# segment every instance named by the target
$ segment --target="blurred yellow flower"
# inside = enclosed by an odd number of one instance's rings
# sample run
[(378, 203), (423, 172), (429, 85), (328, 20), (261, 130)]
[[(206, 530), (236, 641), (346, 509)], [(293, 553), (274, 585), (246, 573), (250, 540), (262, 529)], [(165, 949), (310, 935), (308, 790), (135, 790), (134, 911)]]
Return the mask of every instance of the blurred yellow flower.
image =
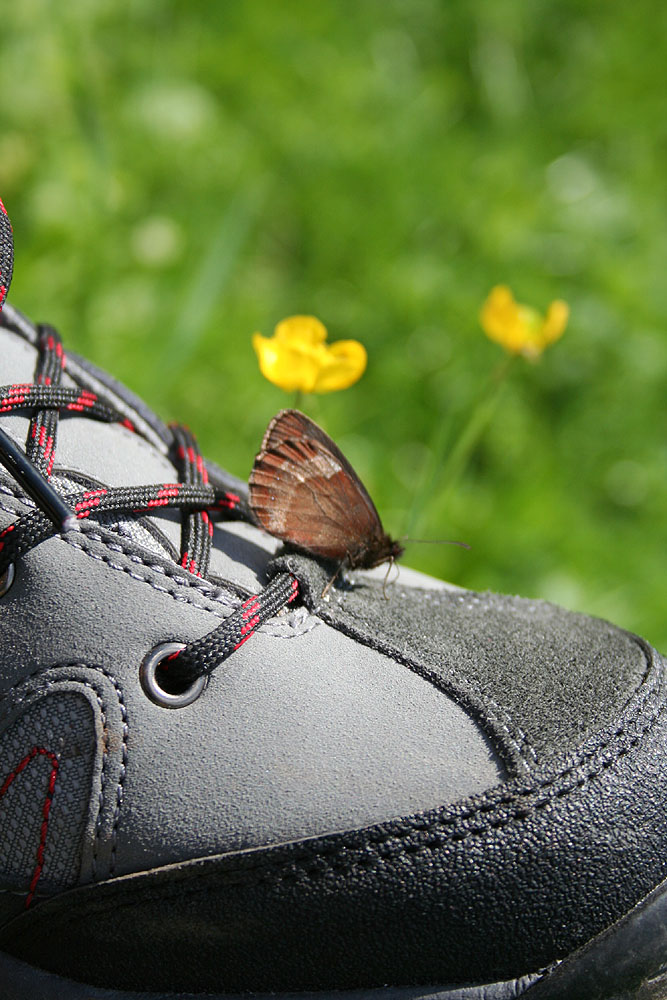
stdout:
[(541, 315), (531, 307), (516, 302), (510, 289), (502, 284), (492, 289), (480, 312), (480, 319), (483, 330), (489, 338), (499, 343), (511, 354), (521, 354), (531, 359), (537, 358), (547, 346), (560, 338), (568, 322), (569, 310), (567, 303), (561, 300), (555, 300), (548, 307), (546, 316)]
[(325, 393), (347, 388), (359, 379), (366, 368), (367, 354), (362, 344), (354, 339), (326, 344), (327, 330), (316, 317), (296, 315), (285, 319), (276, 326), (273, 337), (265, 338), (259, 333), (253, 334), (252, 343), (258, 358), (261, 372), (268, 380), (286, 391), (309, 393)]

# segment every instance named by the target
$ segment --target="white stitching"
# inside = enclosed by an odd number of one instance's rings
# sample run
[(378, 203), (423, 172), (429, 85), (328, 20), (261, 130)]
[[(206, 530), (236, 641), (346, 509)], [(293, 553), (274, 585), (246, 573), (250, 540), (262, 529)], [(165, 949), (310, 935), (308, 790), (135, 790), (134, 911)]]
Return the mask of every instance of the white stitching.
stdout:
[[(85, 535), (73, 536), (60, 536), (63, 541), (99, 562), (104, 563), (114, 570), (124, 573), (137, 582), (148, 584), (153, 589), (172, 598), (177, 602), (184, 603), (205, 611), (224, 621), (227, 616), (216, 608), (203, 605), (186, 593), (177, 593), (168, 587), (159, 584), (145, 575), (134, 572), (128, 567), (114, 561), (110, 557), (94, 551), (86, 543), (86, 539), (92, 539), (111, 551), (116, 552), (135, 564), (144, 567), (149, 571), (163, 576), (176, 586), (198, 592), (207, 600), (225, 606), (231, 613), (238, 608), (239, 602), (228, 597), (223, 590), (187, 578), (177, 573), (172, 573), (163, 565), (144, 559), (135, 553), (127, 551), (121, 544), (112, 542), (96, 532), (87, 530)], [(300, 626), (287, 619), (279, 625), (264, 624), (257, 631), (277, 638), (290, 639), (306, 634), (319, 625), (319, 620), (304, 609), (298, 609), (306, 611)], [(0, 509), (12, 514), (18, 513), (15, 509), (6, 505), (0, 499)]]
[[(46, 668), (42, 668), (24, 677), (5, 690), (0, 697), (0, 706), (5, 699), (9, 699), (14, 705), (21, 705), (24, 701), (23, 696), (16, 699), (12, 697), (21, 687), (28, 686), (27, 696), (52, 689), (53, 682), (50, 678), (38, 679), (44, 675), (59, 669), (74, 668), (97, 671), (107, 678), (115, 689), (122, 721), (121, 759), (119, 767), (119, 775), (116, 785), (116, 802), (113, 815), (111, 838), (111, 857), (108, 874), (112, 875), (115, 871), (120, 813), (124, 795), (124, 784), (127, 772), (129, 729), (127, 710), (121, 685), (112, 673), (100, 666), (78, 662), (64, 664), (60, 663)], [(97, 861), (98, 847), (101, 831), (108, 752), (107, 714), (104, 701), (97, 687), (89, 680), (78, 678), (63, 678), (62, 680), (82, 686), (92, 691), (100, 707), (105, 734), (100, 779), (99, 809), (95, 825), (95, 838), (92, 865), (94, 878), (97, 874)], [(35, 679), (39, 683), (30, 685)]]

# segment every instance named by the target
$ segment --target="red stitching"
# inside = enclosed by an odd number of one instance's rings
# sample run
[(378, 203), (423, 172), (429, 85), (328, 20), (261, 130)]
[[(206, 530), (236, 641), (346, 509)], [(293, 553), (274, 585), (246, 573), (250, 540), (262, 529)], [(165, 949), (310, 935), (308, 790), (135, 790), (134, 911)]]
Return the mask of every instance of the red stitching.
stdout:
[(245, 623), (260, 610), (258, 595), (253, 595), (242, 604), (242, 618)]
[(7, 535), (15, 529), (15, 524), (11, 523), (7, 528), (0, 532), (0, 552), (4, 547), (5, 543), (3, 540)]
[(30, 393), (31, 389), (29, 385), (25, 384), (16, 384), (11, 386), (9, 393), (1, 397), (3, 405), (0, 412), (9, 412), (15, 407), (25, 402)]
[(230, 492), (226, 492), (222, 498), (218, 502), (213, 509), (223, 508), (234, 509), (240, 501), (239, 496)]
[(108, 491), (105, 487), (98, 489), (85, 492), (81, 501), (77, 502), (75, 506), (75, 511), (78, 518), (83, 518), (88, 517), (92, 509), (98, 507), (102, 499)]
[(76, 401), (68, 404), (66, 408), (71, 411), (83, 412), (84, 410), (93, 406), (98, 398), (96, 394), (88, 390), (82, 390)]
[(244, 636), (234, 647), (234, 651), (237, 651), (254, 633), (254, 629)]
[(242, 635), (249, 633), (254, 632), (260, 622), (260, 616), (256, 615), (247, 621), (247, 623), (242, 626), (240, 631)]
[(35, 746), (30, 751), (7, 776), (0, 790), (0, 799), (3, 797), (17, 776), (23, 772), (33, 760), (40, 756), (47, 758), (51, 761), (51, 770), (45, 799), (42, 808), (42, 821), (40, 829), (40, 838), (36, 856), (36, 863), (30, 883), (25, 905), (26, 909), (30, 906), (35, 894), (37, 884), (42, 873), (44, 865), (44, 855), (48, 831), (49, 818), (59, 767), (58, 757), (52, 752), (43, 748)]

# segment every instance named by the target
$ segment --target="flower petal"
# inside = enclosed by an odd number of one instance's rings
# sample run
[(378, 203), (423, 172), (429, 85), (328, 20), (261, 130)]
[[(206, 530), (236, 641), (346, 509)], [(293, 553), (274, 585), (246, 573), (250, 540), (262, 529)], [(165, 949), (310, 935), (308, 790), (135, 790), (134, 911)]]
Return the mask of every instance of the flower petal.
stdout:
[(276, 338), (266, 338), (255, 332), (252, 339), (253, 347), (258, 357), (260, 369), (266, 379), (288, 392), (300, 391), (308, 393), (313, 392), (322, 362), (319, 356), (322, 349), (306, 352)]
[(283, 320), (275, 326), (274, 337), (281, 341), (305, 348), (312, 347), (323, 344), (327, 336), (327, 330), (320, 320), (313, 316), (305, 315), (294, 315)]
[(511, 354), (521, 354), (531, 359), (538, 357), (548, 345), (560, 337), (567, 323), (569, 312), (567, 304), (560, 299), (552, 302), (544, 319), (534, 308), (516, 302), (509, 288), (503, 285), (493, 287), (482, 308), (480, 314), (480, 321), (486, 335), (491, 339), (499, 343)]
[(320, 393), (325, 393), (340, 390), (348, 387), (356, 382), (364, 372), (367, 364), (367, 353), (363, 345), (355, 340), (336, 341), (328, 347), (325, 347), (326, 357), (322, 359), (322, 364), (316, 379), (313, 391)]
[(481, 324), (488, 337), (509, 349), (518, 349), (515, 344), (521, 341), (521, 334), (522, 326), (519, 313), (519, 308), (507, 286), (499, 285), (492, 289), (483, 306), (480, 315)]
[(253, 334), (252, 343), (258, 358), (261, 372), (270, 381), (287, 391), (314, 392), (324, 393), (346, 388), (358, 380), (364, 372), (367, 361), (366, 351), (362, 344), (354, 340), (340, 341), (330, 345), (326, 344), (327, 329), (316, 317), (303, 315), (287, 317), (277, 325), (272, 338), (265, 338), (259, 333)]
[(567, 303), (562, 300), (555, 300), (549, 305), (544, 322), (542, 332), (545, 346), (559, 339), (564, 331), (566, 327), (569, 317), (569, 307)]

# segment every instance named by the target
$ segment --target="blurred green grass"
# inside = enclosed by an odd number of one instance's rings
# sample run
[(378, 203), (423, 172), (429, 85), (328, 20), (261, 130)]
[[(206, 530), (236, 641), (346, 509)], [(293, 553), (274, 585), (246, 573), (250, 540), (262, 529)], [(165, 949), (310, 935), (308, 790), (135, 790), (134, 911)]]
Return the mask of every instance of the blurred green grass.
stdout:
[[(142, 394), (163, 415), (194, 427), (207, 454), (246, 478), (267, 419), (290, 400), (259, 377), (249, 336), (298, 311), (317, 314), (333, 338), (361, 338), (369, 352), (368, 374), (351, 390), (310, 401), (309, 413), (324, 424), (359, 470), (392, 533), (466, 539), (472, 550), (420, 545), (409, 549), (406, 562), (464, 585), (544, 597), (615, 620), (667, 650), (667, 526), (665, 199), (667, 10), (648, 0), (541, 0), (529, 5), (513, 0), (382, 0), (215, 4), (171, 0), (25, 0), (4, 11), (1, 61), (0, 189), (15, 226), (16, 264), (11, 300), (35, 319), (55, 322), (70, 347), (88, 354)], [(459, 484), (427, 486), (435, 439), (454, 442), (502, 352), (480, 333), (477, 314), (490, 286), (508, 282), (519, 299), (543, 309), (555, 297), (567, 298), (573, 313), (567, 333), (536, 365), (516, 364), (493, 419)]]

